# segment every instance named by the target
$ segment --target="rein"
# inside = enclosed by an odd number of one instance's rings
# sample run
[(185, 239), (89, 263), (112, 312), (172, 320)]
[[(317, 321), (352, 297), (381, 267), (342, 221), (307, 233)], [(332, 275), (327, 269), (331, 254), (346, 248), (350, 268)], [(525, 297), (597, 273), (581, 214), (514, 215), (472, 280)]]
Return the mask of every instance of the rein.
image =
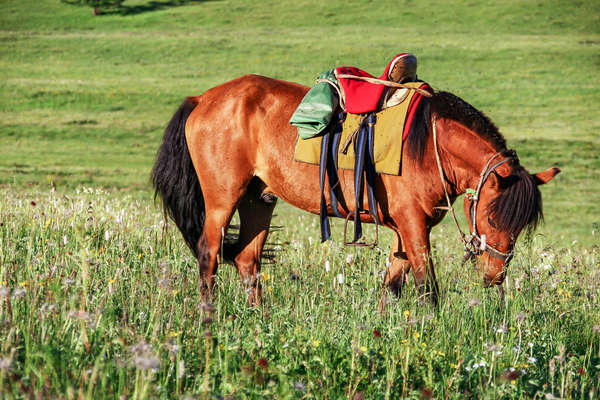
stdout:
[(437, 142), (437, 131), (436, 127), (437, 117), (434, 115), (432, 119), (433, 139), (437, 165), (445, 195), (447, 206), (436, 207), (434, 208), (450, 211), (464, 246), (465, 252), (465, 261), (484, 251), (496, 258), (502, 259), (504, 262), (502, 269), (504, 271), (513, 257), (514, 253), (513, 249), (514, 239), (512, 239), (509, 247), (511, 251), (503, 252), (492, 246), (487, 243), (485, 234), (480, 235), (477, 229), (476, 216), (478, 200), (482, 187), (494, 170), (501, 165), (509, 161), (509, 159), (505, 158), (491, 165), (493, 161), (502, 154), (499, 152), (492, 155), (482, 170), (480, 176), (479, 182), (473, 193), (467, 193), (467, 197), (470, 202), (470, 212), (472, 224), (472, 231), (470, 235), (465, 234), (461, 229), (454, 211), (446, 185)]

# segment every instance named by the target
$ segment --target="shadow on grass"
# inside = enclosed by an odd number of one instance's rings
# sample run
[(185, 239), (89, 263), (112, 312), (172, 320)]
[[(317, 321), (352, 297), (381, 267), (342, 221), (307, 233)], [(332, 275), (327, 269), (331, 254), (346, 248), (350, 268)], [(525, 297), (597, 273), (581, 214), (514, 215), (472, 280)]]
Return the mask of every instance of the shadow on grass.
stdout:
[(124, 5), (118, 9), (110, 10), (101, 13), (106, 14), (135, 15), (150, 12), (156, 11), (172, 7), (176, 7), (194, 3), (201, 3), (209, 1), (219, 1), (217, 0), (177, 0), (157, 1), (153, 0), (143, 4), (134, 5), (130, 6)]
[[(168, 8), (181, 6), (194, 3), (199, 3), (211, 1), (220, 1), (218, 0), (152, 0), (142, 4), (130, 5), (116, 5), (116, 3), (121, 3), (125, 0), (121, 1), (115, 1), (115, 4), (103, 4), (99, 1), (97, 5), (92, 5), (95, 10), (95, 15), (121, 15), (125, 16), (134, 15), (161, 10)], [(78, 0), (61, 0), (65, 3), (73, 5), (84, 5), (85, 2)]]

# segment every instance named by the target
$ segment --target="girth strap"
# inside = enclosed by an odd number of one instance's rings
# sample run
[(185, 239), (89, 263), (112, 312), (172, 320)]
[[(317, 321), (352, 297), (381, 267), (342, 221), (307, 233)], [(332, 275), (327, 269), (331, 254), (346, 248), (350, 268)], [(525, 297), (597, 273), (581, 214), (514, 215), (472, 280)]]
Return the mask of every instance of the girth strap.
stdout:
[[(346, 208), (345, 210), (349, 217), (353, 214), (354, 220), (354, 236), (353, 243), (357, 243), (362, 237), (362, 224), (360, 218), (360, 214), (369, 214), (376, 224), (380, 223), (378, 214), (376, 197), (374, 192), (376, 173), (374, 159), (374, 126), (376, 122), (376, 116), (373, 112), (363, 117), (354, 137), (355, 162), (354, 173), (355, 212), (350, 213)], [(321, 193), (320, 212), (321, 234), (323, 242), (329, 239), (331, 234), (327, 205), (325, 197), (325, 174), (328, 178), (330, 199), (330, 205), (335, 216), (341, 217), (338, 198), (343, 196), (339, 184), (339, 179), (337, 171), (337, 153), (340, 142), (345, 113), (340, 112), (332, 125), (333, 129), (326, 132), (322, 137), (320, 159), (320, 187)], [(367, 186), (368, 206), (369, 210), (364, 210), (362, 206), (364, 201), (365, 177)]]

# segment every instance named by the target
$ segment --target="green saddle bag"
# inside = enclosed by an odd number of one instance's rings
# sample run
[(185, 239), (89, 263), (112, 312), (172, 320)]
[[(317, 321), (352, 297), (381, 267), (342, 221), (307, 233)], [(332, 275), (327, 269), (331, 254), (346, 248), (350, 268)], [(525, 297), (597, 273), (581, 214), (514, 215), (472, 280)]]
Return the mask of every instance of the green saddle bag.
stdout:
[(320, 80), (326, 80), (337, 85), (339, 85), (334, 73), (334, 69), (331, 70), (324, 72), (318, 77), (318, 82), (309, 91), (302, 100), (292, 116), (290, 120), (290, 124), (298, 128), (298, 135), (303, 139), (311, 138), (319, 135), (328, 126), (339, 103), (337, 92), (330, 83)]

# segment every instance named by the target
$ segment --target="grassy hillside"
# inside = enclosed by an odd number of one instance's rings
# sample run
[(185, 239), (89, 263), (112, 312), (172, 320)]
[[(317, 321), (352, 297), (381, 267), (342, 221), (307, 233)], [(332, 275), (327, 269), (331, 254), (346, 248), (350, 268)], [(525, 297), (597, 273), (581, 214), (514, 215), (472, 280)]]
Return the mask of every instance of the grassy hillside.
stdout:
[[(1, 0), (0, 5), (0, 392), (5, 397), (54, 396), (86, 398), (206, 396), (205, 387), (217, 398), (351, 398), (359, 392), (366, 398), (428, 397), (521, 398), (583, 397), (600, 390), (598, 255), (600, 223), (600, 2), (592, 1), (435, 2), (431, 1), (210, 1), (127, 0), (123, 9), (93, 16), (90, 8), (69, 5), (56, 0)], [(185, 96), (198, 94), (215, 85), (250, 72), (311, 85), (320, 72), (338, 65), (355, 65), (378, 75), (392, 56), (406, 50), (419, 56), (419, 76), (437, 88), (454, 92), (491, 117), (531, 172), (558, 165), (564, 172), (543, 189), (546, 223), (530, 240), (521, 239), (508, 279), (506, 305), (499, 305), (495, 292), (482, 290), (478, 274), (460, 264), (461, 251), (453, 228), (447, 221), (434, 231), (434, 257), (443, 293), (440, 310), (419, 301), (412, 285), (383, 318), (376, 314), (380, 280), (391, 238), (384, 236), (381, 250), (369, 251), (339, 248), (340, 224), (335, 222), (333, 248), (317, 247), (318, 219), (280, 203), (274, 224), (283, 226), (270, 241), (281, 248), (276, 263), (265, 267), (265, 307), (248, 310), (235, 271), (229, 267), (221, 268), (213, 322), (201, 323), (206, 316), (197, 293), (197, 271), (177, 232), (172, 229), (163, 238), (159, 212), (151, 204), (149, 173), (167, 121)]]

